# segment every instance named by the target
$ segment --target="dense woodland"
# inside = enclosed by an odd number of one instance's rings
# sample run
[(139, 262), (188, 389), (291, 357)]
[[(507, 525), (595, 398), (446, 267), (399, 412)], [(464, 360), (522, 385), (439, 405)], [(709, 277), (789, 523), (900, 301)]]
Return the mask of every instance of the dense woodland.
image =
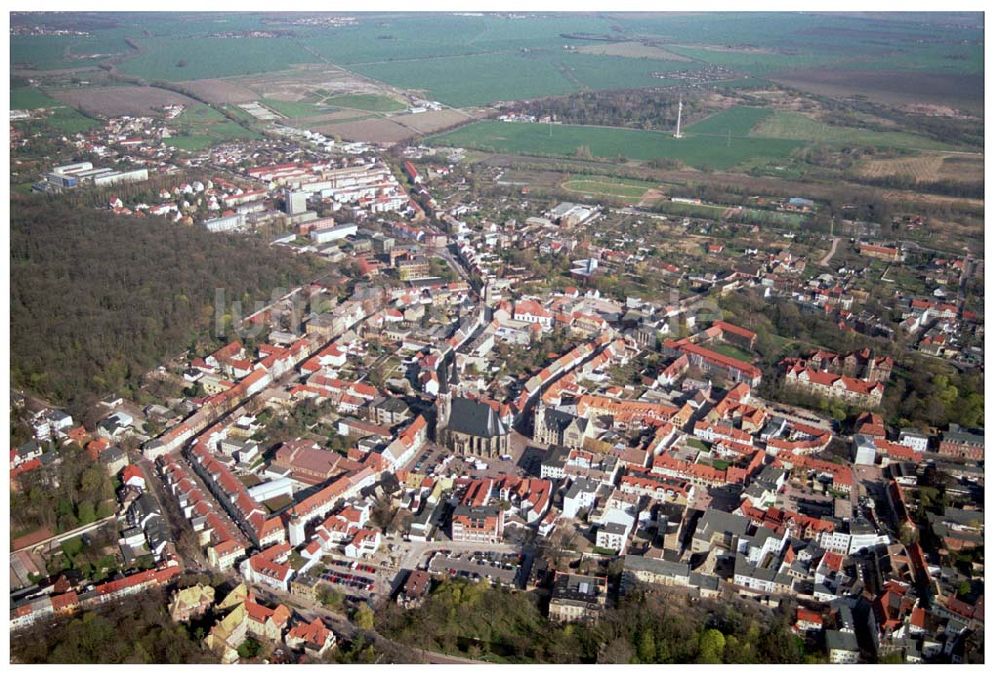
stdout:
[(113, 392), (130, 394), (143, 373), (215, 331), (215, 289), (224, 289), (227, 304), (238, 299), (251, 308), (254, 300), (269, 300), (273, 288), (292, 287), (318, 274), (317, 264), (307, 257), (294, 257), (272, 248), (259, 238), (221, 235), (155, 218), (117, 217), (107, 212), (73, 207), (41, 196), (11, 197), (11, 343), (12, 383), (66, 406), (78, 419), (95, 399)]
[(115, 603), (98, 611), (87, 611), (72, 619), (41, 623), (11, 643), (11, 659), (16, 663), (212, 663), (217, 659), (201, 647), (197, 636), (191, 634), (185, 626), (173, 623), (167, 611), (167, 598), (164, 592), (149, 592), (139, 596), (131, 602)]
[[(676, 123), (678, 91), (668, 89), (641, 89), (643, 90), (594, 91), (578, 93), (562, 97), (544, 98), (517, 105), (517, 111), (539, 117), (548, 115), (561, 123), (627, 127), (649, 130), (654, 129), (673, 129)], [(688, 95), (684, 102), (684, 118), (686, 124), (706, 115), (707, 111), (703, 110), (700, 99)]]
[(633, 594), (616, 609), (609, 609), (592, 625), (581, 624), (553, 625), (545, 617), (534, 594), (510, 592), (479, 582), (443, 581), (420, 608), (405, 611), (391, 605), (379, 614), (378, 631), (410, 646), (491, 661), (522, 663), (798, 663), (810, 660), (801, 641), (790, 633), (784, 616), (732, 604), (726, 606), (706, 600), (692, 606), (684, 594), (647, 591)]

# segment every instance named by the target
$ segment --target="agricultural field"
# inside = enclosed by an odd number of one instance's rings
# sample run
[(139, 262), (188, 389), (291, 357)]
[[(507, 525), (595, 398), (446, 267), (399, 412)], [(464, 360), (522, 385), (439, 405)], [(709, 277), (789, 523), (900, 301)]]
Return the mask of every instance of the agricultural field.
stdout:
[(248, 103), (258, 99), (259, 95), (253, 90), (234, 80), (207, 79), (178, 82), (184, 89), (204, 100), (214, 104), (231, 104)]
[(89, 115), (97, 115), (111, 118), (124, 115), (147, 115), (167, 105), (178, 104), (190, 107), (200, 105), (195, 100), (172, 91), (152, 87), (122, 86), (120, 87), (79, 87), (67, 89), (51, 89), (51, 95), (64, 103), (74, 107)]
[(63, 36), (43, 35), (11, 36), (10, 43), (11, 69), (41, 70), (39, 71), (94, 66), (109, 58), (127, 53), (131, 51), (124, 39), (127, 32), (119, 29), (96, 31), (88, 36)]
[(43, 118), (46, 124), (63, 133), (73, 134), (86, 131), (100, 125), (98, 121), (83, 114), (79, 111), (51, 97), (41, 90), (33, 87), (22, 87), (11, 90), (10, 109), (22, 109), (27, 110), (50, 109), (49, 115)]
[(820, 68), (774, 72), (769, 79), (781, 85), (827, 97), (847, 97), (861, 94), (883, 104), (905, 106), (933, 101), (953, 105), (981, 116), (984, 106), (984, 74), (953, 74), (930, 72), (887, 70), (832, 70)]
[(825, 124), (800, 113), (777, 111), (760, 121), (750, 134), (755, 137), (783, 139), (793, 139), (823, 143), (851, 145), (867, 145), (907, 149), (944, 150), (948, 149), (949, 145), (909, 133), (879, 131), (850, 127), (844, 127)]
[(311, 126), (312, 130), (328, 136), (340, 138), (345, 140), (378, 143), (395, 143), (416, 135), (415, 131), (386, 118), (375, 117), (375, 118), (338, 122), (322, 125)]
[(398, 87), (403, 87), (422, 92), (426, 97), (458, 107), (484, 105), (499, 100), (514, 100), (568, 94), (578, 89), (553, 64), (550, 54), (526, 53), (501, 58), (489, 54), (423, 59), (418, 62), (384, 62), (350, 66), (354, 71)]
[(52, 98), (40, 89), (33, 87), (18, 87), (10, 90), (10, 109), (30, 110), (42, 108), (48, 108), (60, 106), (60, 102)]
[[(141, 16), (116, 13), (101, 21), (87, 16), (89, 36), (11, 36), (11, 56), (15, 70), (93, 67), (112, 59), (121, 72), (148, 80), (186, 81), (266, 74), (307, 66), (341, 67), (456, 106), (475, 106), (506, 100), (558, 95), (588, 89), (657, 87), (671, 84), (670, 72), (720, 66), (734, 71), (729, 86), (745, 86), (744, 76), (793, 82), (807, 91), (812, 86), (875, 96), (883, 89), (886, 97), (944, 97), (981, 111), (984, 61), (979, 15), (942, 18), (901, 14), (863, 20), (849, 15), (803, 14), (754, 13), (530, 15), (526, 17), (390, 14), (361, 16), (357, 25), (337, 27), (286, 26), (287, 36), (253, 38), (215, 37), (216, 32), (273, 29), (260, 14), (211, 13), (163, 15), (153, 30), (144, 32)], [(246, 92), (227, 91), (217, 103), (245, 102)], [(53, 16), (46, 21), (65, 24), (70, 19)], [(668, 74), (666, 79), (652, 78), (653, 70)], [(392, 112), (373, 106), (371, 112)]]
[(431, 144), (455, 146), (505, 153), (558, 156), (589, 156), (605, 159), (623, 158), (646, 161), (661, 158), (674, 159), (699, 169), (728, 169), (738, 166), (756, 166), (786, 159), (802, 143), (795, 140), (687, 135), (679, 140), (664, 132), (605, 127), (512, 123), (481, 121), (426, 140)]
[(758, 108), (743, 106), (736, 106), (715, 114), (683, 129), (685, 133), (705, 135), (740, 136), (748, 136), (757, 125), (772, 115), (773, 111), (768, 108)]
[(430, 111), (422, 113), (395, 115), (388, 118), (388, 119), (422, 134), (434, 133), (470, 120), (470, 116), (466, 113), (454, 110), (445, 109), (438, 111)]
[(265, 38), (257, 39), (192, 37), (184, 37), (140, 39), (144, 52), (122, 62), (118, 67), (123, 73), (139, 77), (152, 82), (158, 80), (177, 82), (190, 80), (211, 79), (285, 70), (296, 64), (315, 62), (316, 57), (306, 52), (298, 42), (291, 38)]
[(638, 58), (662, 60), (691, 61), (691, 59), (669, 51), (653, 44), (642, 42), (604, 42), (576, 48), (581, 53), (632, 58)]
[(984, 181), (984, 159), (982, 155), (966, 154), (953, 154), (942, 152), (925, 152), (916, 156), (887, 159), (869, 160), (860, 167), (860, 175), (871, 178), (881, 178), (891, 176), (909, 176), (918, 182), (952, 181), (977, 183)]

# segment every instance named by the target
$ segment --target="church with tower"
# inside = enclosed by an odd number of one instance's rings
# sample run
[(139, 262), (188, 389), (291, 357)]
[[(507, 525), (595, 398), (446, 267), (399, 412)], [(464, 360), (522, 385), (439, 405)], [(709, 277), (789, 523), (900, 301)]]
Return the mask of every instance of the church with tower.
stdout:
[(510, 433), (497, 411), (487, 403), (464, 397), (459, 392), (457, 371), (453, 363), (447, 389), (438, 396), (435, 404), (437, 413), (436, 436), (437, 443), (462, 456), (475, 456), (487, 458), (496, 458), (508, 453)]

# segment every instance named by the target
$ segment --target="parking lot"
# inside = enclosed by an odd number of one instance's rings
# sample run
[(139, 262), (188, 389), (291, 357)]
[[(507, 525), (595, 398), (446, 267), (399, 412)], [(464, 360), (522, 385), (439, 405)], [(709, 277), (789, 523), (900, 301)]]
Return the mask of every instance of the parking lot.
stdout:
[(515, 585), (522, 557), (518, 553), (484, 552), (475, 552), (436, 552), (431, 558), (427, 569), (432, 573), (445, 574), (454, 577), (466, 578), (475, 581), (486, 578), (495, 583), (506, 585)]
[(377, 595), (385, 593), (388, 582), (389, 571), (371, 561), (357, 561), (349, 559), (333, 557), (318, 571), (314, 573), (317, 578), (329, 584), (340, 588), (346, 595), (366, 597), (370, 595)]

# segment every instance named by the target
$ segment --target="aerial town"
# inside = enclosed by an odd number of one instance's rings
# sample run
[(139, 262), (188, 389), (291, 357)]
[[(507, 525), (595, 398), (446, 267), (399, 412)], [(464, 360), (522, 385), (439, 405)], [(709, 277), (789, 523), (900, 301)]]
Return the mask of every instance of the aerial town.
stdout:
[[(548, 137), (578, 121), (537, 95), (459, 106), (429, 86), (350, 94), (393, 99), (400, 112), (359, 122), (317, 121), (278, 95), (194, 100), (195, 86), (162, 88), (163, 98), (127, 114), (78, 112), (72, 103), (91, 90), (19, 63), (16, 40), (71, 40), (77, 51), (107, 31), (96, 14), (75, 25), (26, 14), (10, 25), (15, 74), (25, 79), (10, 112), (12, 201), (12, 297), (10, 630), (13, 662), (120, 661), (230, 663), (683, 663), (982, 663), (985, 646), (984, 200), (941, 177), (921, 187), (872, 180), (852, 193), (825, 181), (770, 178), (774, 168), (687, 168), (624, 157), (600, 160), (597, 139), (558, 159), (463, 141), (477, 124)], [(717, 116), (756, 110), (743, 102), (716, 112), (709, 105), (737, 94), (717, 84), (741, 69), (728, 61), (663, 84), (677, 61), (663, 59), (647, 86), (669, 92), (664, 142), (691, 142)], [(268, 15), (211, 29), (198, 39), (255, 44), (313, 32), (367, 30), (366, 15)], [(561, 58), (639, 61), (624, 49), (667, 50), (659, 43), (587, 41), (583, 24), (559, 33)], [(67, 297), (63, 329), (36, 324), (41, 294)], [(348, 125), (390, 123), (422, 131), (399, 139), (350, 133)], [(76, 80), (129, 71), (119, 56), (97, 68), (98, 54), (82, 58)], [(725, 127), (706, 155), (752, 139)], [(64, 277), (41, 269), (70, 250), (81, 253)], [(420, 128), (418, 120), (459, 111), (470, 118)], [(50, 126), (70, 115), (89, 121), (55, 137)], [(207, 111), (221, 119), (192, 132), (185, 120)], [(811, 163), (802, 147), (778, 163)], [(712, 185), (743, 172), (739, 190)], [(96, 318), (129, 310), (127, 325)], [(134, 243), (164, 237), (155, 254)], [(888, 150), (858, 162), (892, 162)], [(37, 106), (31, 95), (63, 102)]]

